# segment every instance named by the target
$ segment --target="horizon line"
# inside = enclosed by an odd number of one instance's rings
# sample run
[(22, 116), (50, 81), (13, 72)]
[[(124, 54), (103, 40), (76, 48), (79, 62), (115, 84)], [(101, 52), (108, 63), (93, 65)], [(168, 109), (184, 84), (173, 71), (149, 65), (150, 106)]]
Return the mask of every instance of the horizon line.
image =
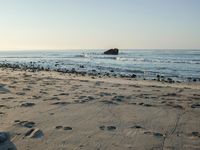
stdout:
[[(0, 51), (54, 51), (58, 50), (60, 51), (75, 50), (104, 50), (113, 49), (111, 48), (80, 48), (64, 49), (58, 49), (54, 48), (56, 49), (0, 49)], [(200, 48), (117, 48), (120, 50), (200, 50)], [(112, 47), (115, 48), (117, 47)]]

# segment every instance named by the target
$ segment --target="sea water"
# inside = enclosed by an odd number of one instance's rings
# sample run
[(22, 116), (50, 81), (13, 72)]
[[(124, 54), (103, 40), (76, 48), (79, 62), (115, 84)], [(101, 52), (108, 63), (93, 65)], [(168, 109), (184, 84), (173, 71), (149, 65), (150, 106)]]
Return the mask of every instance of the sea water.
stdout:
[(158, 75), (164, 76), (164, 77), (182, 81), (187, 80), (191, 78), (200, 79), (200, 50), (175, 50), (166, 50), (160, 49), (152, 50), (133, 49), (131, 50), (120, 50), (119, 55), (105, 55), (102, 53), (106, 50), (58, 50), (52, 51), (45, 50), (37, 51), (32, 50), (20, 51), (0, 51), (0, 64), (17, 64), (23, 66), (21, 67), (27, 66), (34, 65), (35, 68), (40, 67), (47, 68), (51, 70), (69, 70), (74, 68), (76, 71), (83, 72), (94, 72), (102, 74), (106, 73), (118, 75), (130, 75), (134, 74), (138, 76), (138, 77), (150, 79), (154, 78)]

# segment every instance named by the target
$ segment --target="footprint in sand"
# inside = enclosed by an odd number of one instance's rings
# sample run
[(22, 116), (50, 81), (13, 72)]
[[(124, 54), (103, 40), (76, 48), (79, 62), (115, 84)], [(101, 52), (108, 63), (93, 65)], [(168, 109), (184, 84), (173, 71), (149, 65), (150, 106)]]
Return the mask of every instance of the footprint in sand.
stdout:
[(19, 95), (23, 96), (27, 93), (21, 92), (17, 92), (16, 95)]
[(107, 104), (112, 105), (110, 104), (118, 105), (118, 103), (112, 101), (106, 100), (101, 100), (103, 101), (99, 101), (105, 104)]
[(11, 108), (6, 105), (0, 105), (0, 108), (8, 109)]
[(21, 104), (21, 107), (31, 107), (35, 105), (35, 103), (32, 103), (29, 102)]
[(72, 127), (66, 126), (67, 127), (60, 126), (56, 126), (55, 129), (59, 129), (57, 130), (62, 129), (66, 131), (72, 130)]
[(200, 133), (196, 131), (193, 131), (190, 135), (190, 136), (200, 138)]
[(99, 130), (104, 130), (113, 131), (117, 129), (116, 126), (105, 126), (103, 125), (99, 127), (101, 129)]
[(30, 128), (31, 128), (35, 126), (35, 122), (30, 121), (29, 123), (29, 121), (25, 121), (15, 120), (14, 122), (23, 127)]
[(200, 108), (200, 104), (198, 103), (194, 104), (193, 105), (192, 103), (191, 108)]
[(52, 105), (68, 105), (72, 103), (69, 102), (56, 102), (54, 103), (50, 104)]
[(145, 129), (141, 126), (139, 125), (135, 125), (130, 128), (134, 129)]
[(157, 132), (145, 131), (144, 134), (148, 135), (152, 135), (158, 138), (165, 137), (165, 135), (161, 133)]
[(0, 115), (4, 115), (5, 113), (4, 112), (0, 112)]
[(36, 129), (32, 128), (33, 129), (28, 130), (25, 134), (26, 137), (33, 138), (42, 138), (44, 135), (42, 131), (43, 130), (41, 130), (37, 128)]

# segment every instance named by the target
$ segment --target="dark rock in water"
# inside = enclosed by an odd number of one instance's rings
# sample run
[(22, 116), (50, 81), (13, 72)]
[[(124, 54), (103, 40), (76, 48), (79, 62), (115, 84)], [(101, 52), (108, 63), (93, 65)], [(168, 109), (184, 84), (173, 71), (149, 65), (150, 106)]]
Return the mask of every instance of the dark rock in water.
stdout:
[(0, 144), (5, 142), (5, 141), (9, 140), (9, 136), (8, 133), (4, 132), (0, 132)]
[(131, 75), (132, 78), (136, 78), (137, 76), (134, 74)]
[(160, 75), (157, 75), (157, 81), (160, 81)]
[(84, 65), (80, 65), (80, 68), (85, 68)]
[(196, 82), (197, 80), (198, 79), (193, 79), (193, 82)]
[(170, 83), (174, 83), (174, 80), (170, 78), (167, 78), (167, 82)]
[(114, 49), (110, 49), (104, 52), (104, 54), (113, 55), (118, 55), (119, 51), (119, 49), (115, 48)]

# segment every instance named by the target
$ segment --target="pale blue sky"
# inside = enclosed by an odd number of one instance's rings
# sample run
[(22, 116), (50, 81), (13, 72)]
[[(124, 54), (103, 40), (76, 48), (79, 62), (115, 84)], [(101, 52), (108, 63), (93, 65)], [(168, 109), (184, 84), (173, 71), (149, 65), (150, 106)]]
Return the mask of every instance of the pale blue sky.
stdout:
[(0, 0), (0, 50), (17, 49), (74, 49), (109, 48), (113, 47), (126, 48), (162, 48), (166, 49), (171, 48), (189, 48), (196, 49), (200, 48), (200, 0)]

